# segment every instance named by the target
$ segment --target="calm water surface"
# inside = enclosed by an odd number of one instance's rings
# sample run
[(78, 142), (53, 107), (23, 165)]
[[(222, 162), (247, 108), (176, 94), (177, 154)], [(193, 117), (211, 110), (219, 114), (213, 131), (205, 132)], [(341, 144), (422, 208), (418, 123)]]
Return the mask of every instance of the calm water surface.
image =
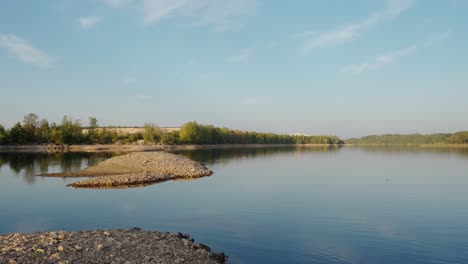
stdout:
[(210, 245), (214, 250), (226, 252), (233, 263), (468, 263), (468, 149), (386, 148), (291, 148), (270, 149), (210, 150), (183, 152), (186, 156), (204, 163), (215, 172), (213, 176), (191, 181), (173, 181), (141, 188), (113, 190), (74, 189), (64, 186), (73, 179), (43, 178), (33, 175), (38, 173), (77, 170), (112, 156), (106, 153), (94, 154), (79, 153), (54, 155), (32, 154), (0, 154), (0, 233), (52, 230), (69, 230), (140, 227), (146, 229), (190, 233), (197, 241)]

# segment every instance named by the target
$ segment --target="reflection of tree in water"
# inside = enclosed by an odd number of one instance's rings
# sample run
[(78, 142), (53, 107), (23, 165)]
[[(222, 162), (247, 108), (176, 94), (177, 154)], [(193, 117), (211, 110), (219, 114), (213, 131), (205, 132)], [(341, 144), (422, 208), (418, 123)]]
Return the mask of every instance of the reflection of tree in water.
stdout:
[(338, 146), (292, 146), (290, 147), (249, 148), (221, 149), (188, 150), (176, 151), (176, 153), (186, 156), (194, 160), (211, 164), (216, 163), (226, 163), (234, 159), (243, 159), (282, 155), (286, 155), (294, 152), (297, 153), (301, 153), (336, 152), (343, 148), (356, 149), (369, 152), (415, 153), (453, 154), (465, 156), (468, 156), (468, 148), (460, 147), (454, 147), (406, 146), (352, 146), (348, 147)]
[(455, 154), (463, 156), (468, 156), (468, 147), (461, 146), (459, 147), (449, 146), (451, 145), (445, 146), (446, 145), (438, 146), (437, 145), (431, 146), (404, 145), (357, 145), (355, 146), (349, 146), (349, 148), (357, 149), (369, 152), (378, 152), (401, 153), (423, 153), (446, 154)]
[(334, 152), (339, 150), (341, 146), (291, 146), (289, 147), (276, 147), (254, 148), (243, 148), (221, 149), (188, 150), (176, 151), (177, 155), (178, 153), (196, 161), (208, 163), (226, 163), (234, 159), (246, 159), (279, 155), (286, 155), (290, 153), (323, 152)]
[(22, 170), (24, 170), (24, 175), (25, 175), (24, 179), (27, 183), (31, 183), (35, 182), (33, 177), (29, 177), (28, 175), (32, 175), (34, 172), (34, 157), (30, 155), (19, 154), (21, 155), (17, 155), (7, 156), (7, 158), (5, 164), (8, 164), (10, 168), (15, 174), (19, 175)]
[[(57, 153), (53, 154), (37, 153), (0, 153), (0, 171), (7, 166), (17, 175), (21, 176), (26, 183), (34, 183), (35, 179), (34, 175), (52, 172), (66, 172), (79, 170), (84, 167), (96, 165), (100, 161), (113, 157), (122, 153)], [(196, 161), (212, 164), (215, 163), (227, 163), (232, 160), (264, 157), (286, 155), (293, 153), (305, 153), (334, 152), (338, 151), (343, 147), (335, 146), (292, 146), (290, 147), (247, 148), (217, 149), (175, 151), (178, 153)], [(355, 149), (370, 152), (415, 153), (453, 154), (468, 157), (468, 148), (458, 147), (429, 147), (407, 146), (353, 146), (344, 148)]]
[(57, 153), (53, 154), (37, 153), (0, 153), (0, 168), (7, 166), (17, 175), (22, 176), (25, 182), (32, 184), (35, 180), (35, 175), (40, 174), (47, 173), (52, 169), (58, 169), (63, 172), (79, 170), (85, 166), (91, 166), (96, 164), (100, 161), (116, 155), (117, 154), (105, 153)]

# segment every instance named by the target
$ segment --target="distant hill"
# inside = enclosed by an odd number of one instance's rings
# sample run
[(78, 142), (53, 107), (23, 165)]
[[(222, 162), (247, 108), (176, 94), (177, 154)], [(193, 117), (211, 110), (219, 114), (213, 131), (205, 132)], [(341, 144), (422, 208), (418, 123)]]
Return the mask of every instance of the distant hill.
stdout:
[(395, 134), (373, 135), (368, 136), (360, 138), (353, 138), (345, 140), (345, 144), (368, 144), (391, 145), (410, 145), (433, 144), (468, 144), (468, 131), (464, 131), (455, 133), (452, 134), (448, 133), (430, 134)]

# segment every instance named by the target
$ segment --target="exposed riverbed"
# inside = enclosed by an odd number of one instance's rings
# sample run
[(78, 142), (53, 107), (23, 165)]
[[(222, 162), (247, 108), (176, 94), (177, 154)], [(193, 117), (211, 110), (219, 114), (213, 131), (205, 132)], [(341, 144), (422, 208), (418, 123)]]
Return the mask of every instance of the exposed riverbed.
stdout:
[(114, 187), (119, 188), (147, 185), (154, 183), (171, 180), (182, 179), (193, 179), (211, 175), (213, 173), (202, 164), (194, 161), (186, 157), (174, 154), (162, 152), (136, 152), (132, 153), (113, 157), (98, 164), (78, 171), (74, 171), (48, 174), (42, 174), (39, 176), (58, 177), (92, 177), (89, 179), (76, 182), (67, 185), (72, 187), (105, 188), (110, 188)]

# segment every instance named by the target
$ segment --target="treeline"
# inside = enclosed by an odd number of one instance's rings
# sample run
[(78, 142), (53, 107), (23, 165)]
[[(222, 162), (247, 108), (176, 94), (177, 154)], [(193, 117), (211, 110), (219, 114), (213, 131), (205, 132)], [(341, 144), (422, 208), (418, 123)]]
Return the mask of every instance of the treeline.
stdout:
[(64, 116), (60, 124), (50, 123), (45, 119), (39, 119), (38, 115), (32, 113), (25, 116), (22, 123), (18, 122), (10, 129), (6, 129), (0, 124), (0, 144), (7, 145), (30, 144), (107, 144), (125, 141), (131, 143), (143, 138), (141, 134), (124, 135), (120, 135), (115, 131), (110, 131), (104, 128), (100, 129), (96, 118), (90, 116), (87, 133), (83, 133), (83, 127), (80, 121)]
[(312, 136), (290, 135), (281, 135), (270, 133), (263, 133), (234, 130), (227, 128), (220, 128), (209, 125), (204, 125), (193, 122), (188, 122), (181, 127), (180, 131), (164, 132), (155, 125), (147, 123), (144, 127), (141, 132), (129, 134), (118, 133), (117, 131), (99, 127), (98, 120), (94, 117), (89, 117), (89, 125), (85, 127), (77, 120), (64, 116), (60, 124), (50, 123), (45, 119), (39, 119), (38, 115), (31, 113), (24, 117), (23, 122), (18, 122), (11, 129), (6, 129), (0, 125), (0, 144), (6, 145), (27, 144), (127, 144), (138, 142), (143, 142), (149, 144), (166, 144), (170, 145), (175, 144), (339, 144), (343, 143), (338, 137), (332, 136)]
[(193, 122), (188, 122), (182, 126), (179, 132), (179, 139), (181, 143), (200, 144), (341, 144), (342, 142), (338, 137), (332, 136), (311, 136), (289, 135), (282, 135), (270, 133), (264, 133), (234, 130), (227, 128), (221, 128), (210, 125), (204, 125)]
[(468, 131), (461, 131), (463, 132), (458, 132), (451, 135), (446, 141), (446, 143), (453, 144), (468, 144)]
[(349, 139), (344, 142), (347, 144), (363, 144), (370, 145), (368, 144), (387, 145), (410, 145), (433, 144), (468, 144), (468, 132), (465, 131), (452, 134), (448, 133), (432, 134), (422, 135), (424, 134), (396, 134), (374, 135), (358, 138)]

